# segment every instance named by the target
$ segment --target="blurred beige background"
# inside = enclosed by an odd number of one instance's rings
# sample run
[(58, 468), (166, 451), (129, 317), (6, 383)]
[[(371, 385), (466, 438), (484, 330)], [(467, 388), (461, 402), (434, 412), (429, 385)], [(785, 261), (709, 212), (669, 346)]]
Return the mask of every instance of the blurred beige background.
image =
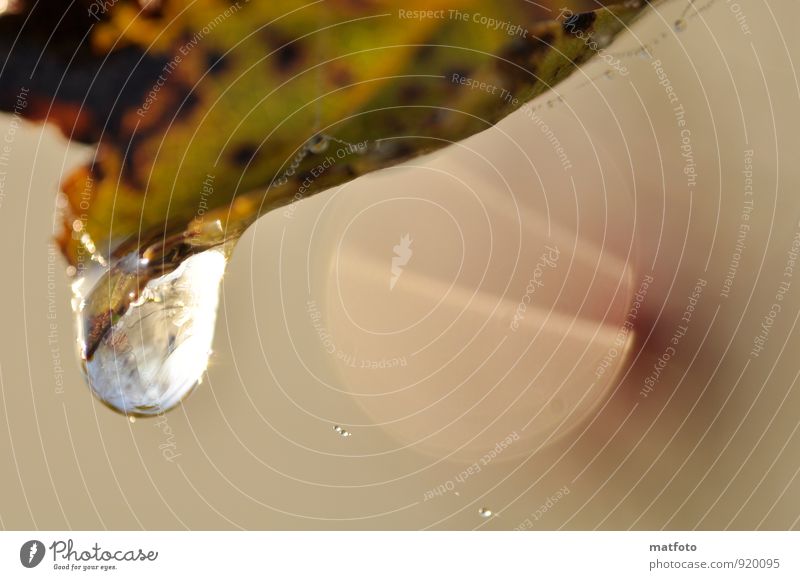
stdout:
[[(793, 2), (672, 1), (650, 15), (613, 45), (630, 74), (608, 74), (603, 62), (593, 62), (533, 106), (567, 152), (573, 169), (565, 171), (542, 127), (522, 110), (495, 129), (435, 156), (367, 178), (260, 220), (242, 239), (226, 274), (212, 360), (206, 379), (181, 407), (159, 419), (130, 422), (91, 398), (76, 364), (69, 289), (60, 257), (50, 243), (59, 177), (87, 151), (65, 145), (53, 130), (1, 120), (0, 132), (12, 145), (0, 202), (5, 278), (0, 293), (0, 434), (0, 523), (4, 528), (155, 529), (559, 529), (797, 529), (800, 515), (797, 326), (800, 296), (791, 243), (800, 233), (798, 105), (800, 89), (792, 56), (800, 53), (800, 42), (790, 27), (800, 14)], [(544, 285), (519, 332), (508, 333), (509, 324), (547, 243), (560, 249), (558, 265), (543, 267)], [(635, 291), (652, 278), (635, 321), (634, 339), (602, 375), (597, 370), (613, 346)], [(414, 253), (391, 288), (393, 246), (409, 233)], [(380, 360), (404, 357), (406, 364), (380, 369)], [(347, 364), (350, 359), (377, 363), (366, 370)], [(752, 164), (752, 196), (745, 180)], [(752, 354), (761, 335), (764, 349)]]

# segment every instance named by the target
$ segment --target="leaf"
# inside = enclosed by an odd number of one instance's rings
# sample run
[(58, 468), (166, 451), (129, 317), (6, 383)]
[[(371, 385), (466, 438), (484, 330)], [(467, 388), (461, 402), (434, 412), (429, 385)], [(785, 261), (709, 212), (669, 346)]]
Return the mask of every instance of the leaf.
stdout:
[(146, 11), (131, 1), (91, 2), (84, 0), (62, 14), (43, 6), (0, 18), (0, 54), (9, 55), (0, 76), (0, 108), (12, 110), (16, 94), (24, 87), (31, 89), (27, 117), (55, 122), (68, 137), (98, 145), (94, 162), (68, 176), (61, 186), (68, 200), (61, 246), (70, 263), (81, 267), (94, 246), (105, 256), (120, 240), (201, 230), (211, 220), (220, 220), (221, 232), (240, 231), (261, 214), (375, 170), (442, 147), (483, 130), (559, 82), (606, 44), (648, 5), (644, 0), (580, 15), (562, 11), (559, 20), (539, 23), (546, 12), (530, 3), (481, 0), (406, 0), (400, 4), (383, 0), (189, 2), (165, 1)]

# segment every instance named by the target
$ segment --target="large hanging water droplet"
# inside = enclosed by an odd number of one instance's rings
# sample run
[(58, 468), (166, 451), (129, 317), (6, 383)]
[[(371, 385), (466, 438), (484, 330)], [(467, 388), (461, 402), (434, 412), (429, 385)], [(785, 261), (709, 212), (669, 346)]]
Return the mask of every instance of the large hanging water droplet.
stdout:
[(234, 241), (200, 249), (183, 240), (157, 245), (157, 253), (152, 249), (129, 252), (97, 276), (93, 285), (86, 277), (73, 286), (76, 296), (73, 304), (77, 318), (80, 351), (89, 385), (96, 396), (113, 409), (129, 415), (156, 415), (175, 407), (198, 383), (206, 369), (211, 351), (221, 282)]

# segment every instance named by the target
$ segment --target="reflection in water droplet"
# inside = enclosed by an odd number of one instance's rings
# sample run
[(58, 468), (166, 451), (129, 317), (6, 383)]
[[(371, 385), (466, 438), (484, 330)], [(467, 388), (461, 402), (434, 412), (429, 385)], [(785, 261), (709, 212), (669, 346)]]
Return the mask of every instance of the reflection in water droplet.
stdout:
[(134, 416), (129, 416), (129, 419), (130, 423), (135, 423), (136, 421), (136, 417)]
[[(78, 324), (79, 345), (88, 382), (95, 395), (113, 409), (129, 415), (157, 415), (175, 406), (197, 385), (206, 368), (211, 350), (221, 282), (233, 242), (194, 252), (185, 245), (175, 247), (187, 253), (164, 251), (152, 257), (135, 250), (119, 259), (111, 269), (104, 269), (93, 284), (85, 277), (73, 284), (75, 296), (73, 302)], [(190, 254), (173, 268), (178, 258)]]
[(481, 507), (478, 511), (479, 515), (484, 518), (488, 518), (492, 516), (493, 514), (492, 510), (486, 507)]
[(685, 30), (687, 25), (685, 20), (683, 19), (677, 19), (674, 23), (674, 28), (677, 32), (681, 32)]
[(350, 437), (351, 433), (342, 427), (338, 425), (334, 426), (334, 431), (338, 433), (340, 436), (345, 437)]

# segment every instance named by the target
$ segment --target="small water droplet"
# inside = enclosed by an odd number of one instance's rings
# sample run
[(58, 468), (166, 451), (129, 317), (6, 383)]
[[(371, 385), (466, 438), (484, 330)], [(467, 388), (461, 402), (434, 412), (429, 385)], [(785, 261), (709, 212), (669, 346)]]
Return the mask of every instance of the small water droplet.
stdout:
[(490, 509), (486, 507), (480, 507), (478, 511), (479, 515), (484, 518), (489, 518), (493, 515), (493, 511)]
[(309, 152), (316, 154), (323, 153), (328, 147), (329, 139), (326, 135), (322, 134), (317, 134), (308, 141), (306, 146)]
[(603, 75), (605, 79), (609, 80), (613, 80), (614, 76), (614, 75), (613, 71), (609, 70), (607, 70)]
[(677, 19), (674, 23), (674, 27), (675, 31), (680, 32), (684, 31), (686, 28), (687, 24), (685, 20), (681, 18), (682, 19)]
[(351, 433), (342, 427), (338, 425), (334, 426), (334, 431), (343, 437), (350, 437)]
[(645, 60), (651, 58), (650, 52), (649, 51), (647, 47), (642, 46), (639, 50), (637, 54), (638, 57)]
[(134, 416), (129, 416), (129, 419), (130, 423), (135, 423), (136, 421), (136, 417)]

